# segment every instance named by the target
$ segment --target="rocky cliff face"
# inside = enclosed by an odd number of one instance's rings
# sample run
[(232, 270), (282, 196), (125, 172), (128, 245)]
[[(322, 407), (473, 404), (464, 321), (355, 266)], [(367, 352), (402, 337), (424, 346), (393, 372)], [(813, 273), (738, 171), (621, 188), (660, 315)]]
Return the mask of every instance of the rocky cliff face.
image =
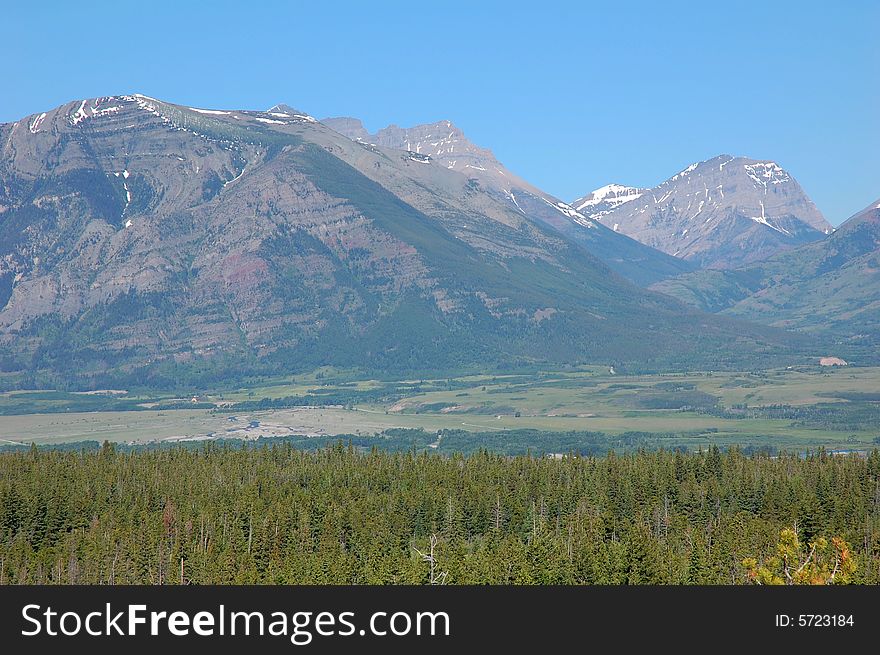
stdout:
[(572, 203), (576, 209), (612, 228), (654, 248), (704, 267), (729, 268), (760, 260), (787, 249), (823, 238), (832, 228), (794, 179), (776, 163), (724, 155), (691, 166), (654, 188), (642, 189), (610, 185)]

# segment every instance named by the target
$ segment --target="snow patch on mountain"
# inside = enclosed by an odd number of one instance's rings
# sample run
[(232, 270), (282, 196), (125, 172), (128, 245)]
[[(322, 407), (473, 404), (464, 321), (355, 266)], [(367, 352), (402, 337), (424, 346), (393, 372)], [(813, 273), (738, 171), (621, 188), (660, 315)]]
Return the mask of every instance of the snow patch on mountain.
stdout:
[(763, 202), (764, 201), (760, 201), (761, 215), (760, 217), (749, 217), (754, 221), (764, 225), (781, 233), (786, 234), (790, 234), (788, 230), (773, 224), (769, 221), (766, 215), (765, 206)]
[(128, 186), (126, 181), (130, 175), (128, 170), (124, 170), (120, 172), (113, 173), (114, 176), (123, 178), (123, 188), (126, 193), (126, 203), (122, 213), (124, 215), (128, 208), (131, 202), (132, 198), (131, 192)]
[(228, 111), (213, 110), (194, 108), (190, 107), (189, 109), (198, 113), (212, 115), (228, 115), (232, 113)]
[(85, 110), (87, 100), (82, 100), (80, 106), (76, 111), (71, 117), (70, 121), (73, 126), (77, 125), (88, 117), (88, 115)]
[(744, 164), (744, 168), (748, 177), (754, 181), (757, 187), (762, 187), (765, 195), (768, 189), (768, 183), (773, 184), (782, 184), (791, 180), (790, 176), (777, 163), (772, 162), (758, 162), (754, 164)]
[[(89, 104), (89, 99), (82, 100), (76, 111), (68, 117), (70, 126), (76, 126), (87, 120), (114, 114), (120, 111), (123, 107), (117, 102), (126, 99), (125, 95), (119, 98), (112, 96), (108, 97), (100, 97), (92, 99), (92, 104)], [(38, 125), (32, 128), (37, 129)], [(107, 103), (111, 103), (109, 107)]]
[(29, 126), (29, 130), (32, 134), (36, 134), (40, 130), (40, 126), (44, 120), (47, 114), (43, 112), (32, 121)]

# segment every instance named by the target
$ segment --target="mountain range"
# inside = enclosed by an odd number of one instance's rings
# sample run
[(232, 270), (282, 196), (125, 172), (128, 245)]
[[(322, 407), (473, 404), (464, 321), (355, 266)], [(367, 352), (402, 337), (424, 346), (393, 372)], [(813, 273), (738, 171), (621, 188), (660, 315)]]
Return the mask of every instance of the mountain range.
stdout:
[[(406, 128), (393, 125), (372, 134), (355, 118), (329, 118), (322, 121), (353, 140), (422, 154), (481, 181), (484, 187), (518, 204), (524, 198), (544, 200), (529, 211), (587, 249), (611, 267), (614, 263), (607, 253), (629, 252), (616, 270), (635, 282), (675, 297), (702, 310), (745, 318), (754, 322), (798, 330), (845, 337), (848, 343), (868, 343), (877, 336), (870, 314), (880, 288), (871, 276), (873, 240), (865, 234), (866, 217), (874, 206), (852, 219), (836, 234), (796, 180), (776, 162), (724, 155), (690, 165), (653, 189), (610, 184), (570, 203), (562, 221), (558, 212), (539, 212), (548, 207), (565, 205), (511, 173), (487, 149), (474, 145), (449, 121)], [(626, 240), (612, 243), (585, 240), (581, 234), (608, 234), (602, 230), (585, 231), (577, 228), (600, 224), (667, 253), (677, 264), (625, 249)], [(681, 272), (685, 262), (694, 270)], [(782, 279), (791, 279), (790, 284), (777, 284)]]
[[(540, 363), (612, 362), (636, 368), (743, 365), (802, 355), (810, 339), (690, 308), (672, 297), (640, 288), (610, 268), (640, 268), (635, 254), (654, 262), (672, 262), (666, 274), (640, 274), (644, 282), (670, 276), (680, 261), (646, 247), (513, 178), (500, 166), (492, 172), (453, 166), (438, 153), (393, 147), (415, 133), (378, 140), (349, 138), (339, 121), (320, 122), (306, 113), (279, 105), (266, 112), (191, 108), (136, 94), (78, 100), (0, 127), (0, 375), (24, 384), (70, 381), (82, 386), (112, 382), (166, 384), (292, 371), (324, 364), (385, 370), (445, 370), (464, 367), (511, 367)], [(464, 160), (478, 165), (491, 156), (473, 147)], [(621, 249), (597, 257), (598, 243)], [(412, 144), (435, 138), (430, 129)]]
[(822, 239), (831, 231), (831, 227), (794, 178), (775, 162), (722, 155), (709, 160), (692, 164), (658, 186), (646, 189), (614, 184), (608, 185), (574, 201), (571, 205), (579, 212), (645, 244), (703, 268), (732, 268), (764, 259), (779, 252)]

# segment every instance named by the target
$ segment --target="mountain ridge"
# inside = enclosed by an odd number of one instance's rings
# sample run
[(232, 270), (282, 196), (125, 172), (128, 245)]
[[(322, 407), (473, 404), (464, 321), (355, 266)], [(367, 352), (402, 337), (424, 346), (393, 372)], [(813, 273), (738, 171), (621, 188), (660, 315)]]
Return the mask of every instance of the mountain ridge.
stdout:
[(445, 167), (462, 173), (521, 214), (539, 220), (580, 244), (620, 275), (642, 286), (691, 270), (693, 266), (608, 229), (599, 222), (579, 212), (570, 205), (534, 186), (506, 168), (489, 149), (476, 145), (467, 138), (462, 130), (447, 119), (403, 129), (393, 124), (370, 135), (359, 119), (348, 117), (320, 119), (322, 123), (351, 139), (364, 144), (401, 150), (427, 157)]

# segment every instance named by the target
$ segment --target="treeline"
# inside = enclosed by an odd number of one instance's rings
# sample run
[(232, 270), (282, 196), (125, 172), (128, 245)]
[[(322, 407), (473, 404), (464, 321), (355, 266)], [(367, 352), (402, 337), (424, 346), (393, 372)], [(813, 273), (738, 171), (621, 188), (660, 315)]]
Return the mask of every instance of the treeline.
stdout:
[(715, 449), (699, 453), (641, 452), (597, 458), (507, 457), (481, 452), (471, 456), (379, 452), (361, 453), (342, 444), (311, 453), (284, 446), (230, 449), (213, 446), (122, 453), (107, 445), (97, 452), (30, 451), (0, 455), (0, 579), (3, 583), (196, 584), (221, 583), (429, 583), (430, 570), (422, 555), (435, 537), (435, 578), (451, 583), (580, 584), (731, 584), (757, 580), (755, 566), (772, 566), (782, 530), (795, 529), (803, 544), (822, 538), (843, 538), (851, 547), (854, 583), (880, 584), (880, 452), (864, 457), (827, 455), (769, 457)]
[[(694, 411), (726, 419), (750, 419), (761, 418), (778, 420), (782, 419), (793, 420), (792, 427), (806, 427), (833, 430), (849, 430), (856, 431), (875, 430), (880, 423), (880, 403), (874, 400), (863, 400), (853, 393), (854, 398), (846, 403), (825, 403), (797, 406), (781, 404), (762, 406), (733, 405), (730, 409), (718, 406), (707, 408), (698, 408)], [(870, 398), (871, 394), (862, 394)]]
[[(342, 442), (363, 453), (376, 449), (387, 452), (429, 452), (451, 456), (456, 454), (471, 455), (484, 450), (504, 455), (557, 455), (601, 456), (612, 450), (620, 454), (639, 450), (679, 450), (683, 452), (704, 448), (717, 429), (657, 433), (631, 430), (617, 435), (594, 431), (546, 431), (528, 428), (493, 430), (474, 432), (458, 429), (443, 429), (435, 432), (417, 428), (391, 428), (375, 434), (295, 435), (264, 437), (251, 440), (218, 436), (211, 441), (214, 446), (222, 449), (285, 446), (307, 451), (318, 451)], [(162, 449), (182, 448), (196, 450), (204, 448), (204, 441), (156, 441), (141, 443), (119, 443), (114, 445), (116, 452), (125, 453)], [(103, 446), (97, 440), (88, 440), (68, 443), (38, 445), (39, 449), (95, 452)], [(739, 444), (740, 451), (747, 455), (758, 453), (775, 456), (777, 448), (766, 443), (766, 438), (756, 438), (755, 443)], [(0, 442), (0, 452), (20, 452), (29, 446), (25, 444)]]

